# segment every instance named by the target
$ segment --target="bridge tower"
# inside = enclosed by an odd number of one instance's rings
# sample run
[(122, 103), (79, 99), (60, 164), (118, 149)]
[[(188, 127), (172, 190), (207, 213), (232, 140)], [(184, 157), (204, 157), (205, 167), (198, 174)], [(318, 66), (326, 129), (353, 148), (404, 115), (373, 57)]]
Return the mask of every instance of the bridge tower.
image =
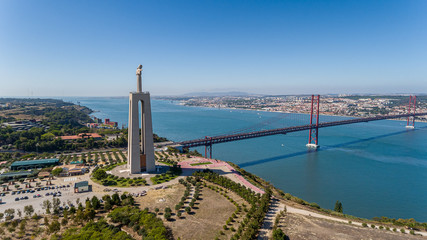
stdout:
[[(408, 110), (408, 114), (413, 114), (412, 116), (408, 116), (407, 119), (407, 124), (406, 128), (413, 129), (414, 129), (415, 120), (416, 104), (416, 96), (414, 96), (410, 95), (409, 100)], [(410, 122), (412, 122), (412, 126), (411, 124)]]
[[(312, 95), (311, 102), (310, 126), (309, 135), (309, 139), (308, 144), (306, 144), (307, 147), (311, 149), (316, 149), (319, 147), (318, 142), (318, 128), (319, 124), (320, 102), (320, 95), (314, 96), (316, 95)], [(313, 127), (313, 122), (315, 118), (316, 123)]]
[(213, 138), (205, 136), (205, 158), (208, 158), (208, 151), (209, 153), (209, 157), (211, 160), (212, 158), (212, 143), (211, 139)]

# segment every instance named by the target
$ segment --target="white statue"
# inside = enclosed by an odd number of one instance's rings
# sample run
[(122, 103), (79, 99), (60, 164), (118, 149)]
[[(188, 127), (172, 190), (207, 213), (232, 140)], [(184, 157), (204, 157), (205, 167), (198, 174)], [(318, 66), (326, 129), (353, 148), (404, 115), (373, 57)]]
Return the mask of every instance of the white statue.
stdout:
[(140, 65), (137, 68), (136, 72), (137, 78), (137, 92), (142, 92), (142, 70), (143, 72), (142, 67), (144, 66)]

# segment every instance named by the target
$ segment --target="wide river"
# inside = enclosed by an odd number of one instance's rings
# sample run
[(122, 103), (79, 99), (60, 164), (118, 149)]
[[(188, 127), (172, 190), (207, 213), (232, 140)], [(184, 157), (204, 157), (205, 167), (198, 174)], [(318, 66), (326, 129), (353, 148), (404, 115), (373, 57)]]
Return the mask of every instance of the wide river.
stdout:
[[(416, 123), (416, 130), (405, 130), (406, 122), (400, 121), (384, 120), (372, 122), (325, 128), (319, 130), (319, 139), (320, 149), (316, 152), (308, 152), (305, 145), (308, 140), (308, 131), (252, 139), (213, 145), (213, 158), (234, 162), (246, 170), (269, 181), (279, 188), (309, 202), (317, 202), (321, 207), (332, 209), (337, 200), (342, 202), (345, 213), (361, 217), (370, 218), (377, 216), (385, 216), (395, 218), (413, 218), (418, 221), (427, 222), (427, 123)], [(296, 114), (285, 114), (256, 111), (204, 108), (182, 106), (169, 101), (152, 100), (153, 129), (155, 133), (175, 141), (187, 140), (226, 133), (258, 124), (266, 120), (272, 122), (268, 128), (283, 127), (296, 124), (295, 119), (308, 119), (308, 115)], [(66, 101), (79, 102), (83, 105), (95, 110), (94, 116), (111, 119), (127, 126), (128, 116), (128, 98), (67, 98)], [(346, 118), (321, 116), (322, 121), (340, 120)], [(198, 152), (205, 151), (201, 147)]]

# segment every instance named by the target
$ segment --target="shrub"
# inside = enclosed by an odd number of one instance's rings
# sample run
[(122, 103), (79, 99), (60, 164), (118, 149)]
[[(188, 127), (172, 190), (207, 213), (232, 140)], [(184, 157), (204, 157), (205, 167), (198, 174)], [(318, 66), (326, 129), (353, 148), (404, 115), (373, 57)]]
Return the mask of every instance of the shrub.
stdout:
[(165, 212), (164, 216), (166, 220), (170, 220), (171, 216), (171, 212)]
[(373, 224), (371, 224), (371, 228), (375, 228), (375, 225)]
[(401, 228), (403, 229), (400, 229), (401, 233), (405, 233), (405, 229)]
[(363, 228), (364, 227), (367, 227), (367, 224), (366, 223), (362, 223)]
[(316, 203), (314, 202), (309, 204), (311, 208), (312, 207), (318, 209), (320, 209), (320, 206)]
[(189, 213), (191, 212), (191, 208), (190, 207), (186, 207), (185, 210), (188, 214)]

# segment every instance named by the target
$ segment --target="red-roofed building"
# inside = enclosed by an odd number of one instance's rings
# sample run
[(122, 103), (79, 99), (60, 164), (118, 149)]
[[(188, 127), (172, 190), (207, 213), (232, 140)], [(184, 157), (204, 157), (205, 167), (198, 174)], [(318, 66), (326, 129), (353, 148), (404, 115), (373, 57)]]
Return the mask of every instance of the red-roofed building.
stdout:
[(105, 119), (105, 124), (108, 125), (112, 126), (113, 127), (117, 127), (118, 125), (118, 123), (117, 122), (113, 122), (109, 120), (111, 119)]

